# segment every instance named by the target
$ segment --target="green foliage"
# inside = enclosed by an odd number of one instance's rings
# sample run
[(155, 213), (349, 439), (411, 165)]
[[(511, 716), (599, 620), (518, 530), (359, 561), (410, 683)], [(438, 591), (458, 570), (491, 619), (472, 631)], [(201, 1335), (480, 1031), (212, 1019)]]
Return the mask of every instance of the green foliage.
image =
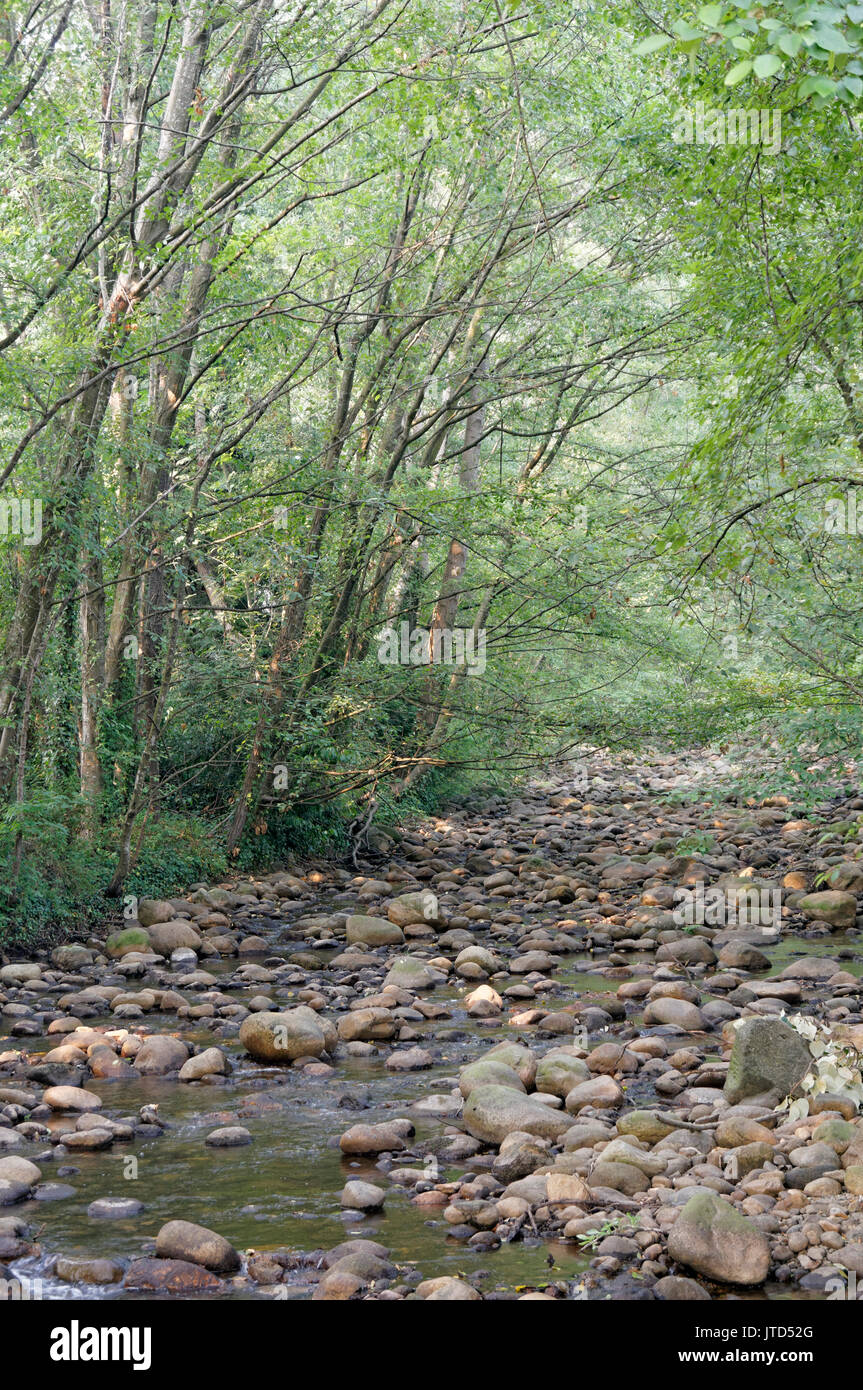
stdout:
[[(0, 110), (16, 102), (3, 152), (4, 323), (19, 325), (0, 354), (0, 426), (12, 497), (45, 500), (43, 539), (0, 536), (1, 689), (8, 691), (0, 913), (29, 930), (88, 911), (117, 868), (130, 891), (159, 893), (297, 856), (344, 854), (355, 815), (389, 830), (484, 786), (505, 791), (538, 768), (562, 766), (576, 747), (689, 747), (759, 740), (776, 754), (734, 788), (743, 799), (785, 789), (796, 805), (814, 804), (824, 772), (851, 780), (863, 745), (863, 651), (858, 638), (863, 552), (850, 498), (863, 459), (863, 215), (858, 194), (863, 6), (779, 0), (652, 10), (628, 3), (577, 8), (556, 0), (501, 11), (419, 0), (382, 11), (324, 0), (295, 14), (264, 4), (254, 68), (224, 129), (216, 97), (230, 80), (248, 10), (226, 3), (183, 134), (158, 100), (149, 120), (126, 122), (141, 0), (129, 0), (100, 41), (78, 10), (31, 91), (15, 63), (0, 64)], [(484, 633), (483, 669), (383, 660), (381, 629), (429, 627), (445, 612), (449, 627)], [(676, 139), (681, 110), (745, 101), (782, 114), (778, 144)], [(153, 74), (139, 89), (168, 93), (184, 50), (172, 5), (157, 0)], [(36, 13), (13, 5), (22, 55), (35, 67), (42, 49)], [(177, 138), (187, 154), (181, 184), (163, 190), (164, 151)], [(126, 592), (122, 652), (109, 681), (107, 636)], [(85, 797), (83, 693), (96, 708)], [(120, 132), (141, 131), (130, 177)], [(84, 419), (88, 372), (104, 384)], [(136, 235), (129, 200), (144, 199)]]
[(787, 87), (781, 96), (800, 102), (810, 101), (819, 110), (831, 101), (858, 106), (863, 96), (863, 4), (833, 4), (826, 0), (781, 0), (735, 3), (723, 0), (696, 8), (689, 19), (680, 17), (669, 20), (666, 31), (640, 40), (635, 47), (636, 54), (649, 55), (672, 45), (686, 56), (693, 70), (699, 60), (714, 67), (718, 58), (724, 70), (724, 87), (733, 88), (747, 80), (770, 85), (771, 101), (782, 83)]

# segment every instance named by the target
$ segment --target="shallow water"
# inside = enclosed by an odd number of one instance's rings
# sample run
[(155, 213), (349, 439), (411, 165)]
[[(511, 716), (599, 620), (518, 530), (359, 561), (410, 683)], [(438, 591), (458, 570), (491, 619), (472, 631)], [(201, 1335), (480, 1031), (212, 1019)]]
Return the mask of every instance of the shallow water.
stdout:
[[(48, 1274), (49, 1256), (129, 1259), (152, 1252), (155, 1234), (166, 1221), (182, 1218), (215, 1228), (242, 1252), (282, 1249), (299, 1254), (330, 1248), (342, 1240), (360, 1236), (381, 1241), (404, 1272), (419, 1270), (423, 1277), (484, 1273), (483, 1290), (541, 1287), (555, 1279), (573, 1280), (587, 1268), (591, 1254), (575, 1243), (523, 1240), (481, 1252), (451, 1238), (441, 1209), (417, 1208), (404, 1188), (388, 1184), (385, 1211), (366, 1218), (343, 1214), (338, 1197), (350, 1176), (381, 1181), (383, 1171), (370, 1160), (344, 1158), (335, 1142), (349, 1125), (406, 1116), (416, 1125), (416, 1143), (442, 1132), (441, 1122), (414, 1114), (412, 1104), (425, 1095), (451, 1091), (461, 1067), (498, 1040), (517, 1037), (519, 1031), (500, 1022), (480, 1023), (467, 1016), (462, 1001), (471, 986), (461, 981), (440, 987), (430, 997), (450, 1008), (451, 1017), (414, 1023), (418, 1046), (430, 1042), (441, 1054), (430, 1070), (402, 1075), (387, 1072), (383, 1057), (341, 1059), (331, 1075), (323, 1077), (252, 1064), (235, 1040), (216, 1036), (204, 1025), (183, 1025), (183, 1036), (205, 1046), (217, 1042), (236, 1064), (231, 1077), (219, 1084), (183, 1084), (155, 1077), (124, 1081), (87, 1080), (112, 1118), (134, 1117), (143, 1104), (155, 1104), (168, 1127), (161, 1137), (116, 1143), (110, 1151), (54, 1157), (53, 1150), (29, 1154), (42, 1166), (44, 1183), (62, 1181), (74, 1189), (74, 1196), (16, 1205), (14, 1213), (41, 1227), (42, 1257), (16, 1263), (15, 1273), (41, 1279), (43, 1297), (131, 1297), (117, 1286), (73, 1286)], [(601, 974), (591, 954), (562, 956), (550, 987), (536, 1002), (561, 1005), (579, 996), (600, 996), (618, 988), (620, 973)], [(863, 969), (858, 937), (809, 938), (789, 935), (768, 949), (771, 976), (802, 955), (854, 952), (841, 966), (859, 976)], [(141, 1214), (123, 1221), (90, 1218), (86, 1210), (93, 1199), (131, 1196), (145, 1203)], [(251, 1145), (226, 1149), (205, 1146), (205, 1138), (214, 1127), (242, 1123), (253, 1136)], [(0, 1039), (0, 1048), (21, 1048), (34, 1060), (64, 1039), (51, 1037)], [(302, 1299), (312, 1288), (302, 1268), (291, 1274), (286, 1295)], [(147, 1031), (179, 1031), (174, 1015), (146, 1015)], [(238, 968), (237, 960), (205, 961), (206, 970), (220, 980)], [(754, 1297), (806, 1297), (781, 1285), (769, 1285)], [(539, 1052), (566, 1040), (526, 1034), (525, 1039)], [(267, 988), (255, 983), (231, 992), (239, 1003)], [(242, 960), (251, 964), (289, 953), (293, 946)], [(91, 1026), (118, 1026), (110, 1014), (83, 1020)], [(463, 1165), (440, 1171), (443, 1179), (454, 1179), (466, 1171)], [(57, 1167), (75, 1168), (74, 1174), (58, 1180)], [(519, 977), (493, 981), (501, 989)], [(236, 1297), (269, 1295), (239, 1290)], [(58, 1117), (52, 1129), (71, 1124)], [(127, 989), (146, 987), (136, 980)]]
[[(345, 1216), (338, 1200), (346, 1181), (353, 1176), (380, 1182), (383, 1175), (372, 1160), (345, 1157), (333, 1143), (348, 1126), (405, 1116), (416, 1125), (416, 1142), (441, 1133), (441, 1123), (412, 1113), (411, 1104), (424, 1095), (452, 1090), (460, 1067), (498, 1040), (518, 1035), (509, 1027), (476, 1023), (458, 1006), (465, 989), (443, 987), (433, 997), (452, 1008), (452, 1017), (416, 1023), (419, 1044), (434, 1043), (442, 1059), (427, 1071), (400, 1075), (386, 1071), (383, 1057), (341, 1060), (331, 1077), (320, 1077), (252, 1064), (234, 1039), (216, 1038), (205, 1028), (183, 1032), (205, 1046), (217, 1042), (236, 1064), (232, 1076), (222, 1084), (181, 1083), (154, 1077), (123, 1081), (87, 1080), (87, 1088), (102, 1096), (105, 1112), (115, 1119), (135, 1116), (142, 1105), (154, 1104), (169, 1127), (161, 1137), (115, 1144), (110, 1151), (52, 1157), (30, 1154), (42, 1166), (44, 1183), (62, 1181), (74, 1189), (74, 1195), (50, 1202), (33, 1200), (15, 1205), (14, 1213), (42, 1227), (43, 1258), (16, 1262), (15, 1273), (41, 1278), (45, 1297), (112, 1297), (122, 1293), (118, 1286), (73, 1286), (50, 1277), (47, 1256), (129, 1259), (152, 1252), (152, 1240), (165, 1221), (183, 1219), (215, 1228), (241, 1251), (285, 1249), (298, 1253), (327, 1249), (345, 1239), (361, 1236), (387, 1245), (396, 1264), (421, 1271), (423, 1277), (488, 1271), (483, 1290), (546, 1285), (551, 1279), (573, 1279), (586, 1268), (590, 1257), (579, 1245), (522, 1240), (483, 1253), (449, 1237), (441, 1209), (419, 1209), (410, 1202), (407, 1189), (387, 1184), (386, 1210), (370, 1217)], [(88, 1204), (103, 1197), (132, 1197), (145, 1203), (143, 1212), (127, 1220), (90, 1218)], [(223, 1124), (242, 1123), (253, 1136), (251, 1145), (225, 1149), (205, 1146), (206, 1135)], [(574, 964), (560, 974), (568, 993), (616, 988), (602, 977), (578, 971)], [(63, 1039), (51, 1037), (0, 1039), (0, 1047), (23, 1048), (33, 1061)], [(178, 1031), (176, 1018), (149, 1013), (146, 1020), (149, 1031)], [(301, 1269), (292, 1278), (294, 1296), (302, 1296), (308, 1287)], [(118, 1026), (108, 1014), (85, 1020), (87, 1026)], [(439, 1168), (443, 1180), (456, 1179), (466, 1168)], [(260, 984), (235, 992), (238, 1002), (260, 992)], [(228, 974), (237, 962), (217, 962), (213, 973)], [(445, 1029), (458, 1030), (460, 1038), (434, 1042)], [(74, 1176), (56, 1178), (56, 1167), (75, 1167)], [(72, 1126), (69, 1121), (53, 1120), (52, 1129)], [(346, 1097), (367, 1105), (339, 1104)]]

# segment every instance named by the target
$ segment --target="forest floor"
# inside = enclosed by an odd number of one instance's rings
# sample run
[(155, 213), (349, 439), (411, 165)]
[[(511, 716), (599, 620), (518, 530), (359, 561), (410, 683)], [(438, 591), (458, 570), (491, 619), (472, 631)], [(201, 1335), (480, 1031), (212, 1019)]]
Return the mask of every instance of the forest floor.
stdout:
[[(862, 1047), (863, 798), (852, 789), (803, 814), (783, 795), (751, 804), (707, 790), (735, 778), (728, 759), (699, 751), (685, 756), (596, 757), (570, 778), (537, 778), (516, 799), (473, 797), (387, 841), (373, 860), (191, 889), (185, 898), (140, 901), (136, 924), (2, 965), (0, 987), (0, 1277), (49, 1297), (155, 1295), (338, 1299), (619, 1298), (846, 1297), (851, 1274), (863, 1273), (863, 1131), (855, 1092), (856, 1048)], [(791, 1119), (781, 1104), (820, 1066), (825, 1078)]]

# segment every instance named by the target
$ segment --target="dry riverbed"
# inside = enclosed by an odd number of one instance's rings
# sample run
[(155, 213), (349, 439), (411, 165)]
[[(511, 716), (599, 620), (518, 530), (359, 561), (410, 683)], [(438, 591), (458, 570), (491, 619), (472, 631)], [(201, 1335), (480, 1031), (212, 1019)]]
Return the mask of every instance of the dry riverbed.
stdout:
[[(227, 884), (192, 885), (182, 899), (139, 902), (137, 922), (0, 967), (0, 1278), (8, 1296), (215, 1297), (346, 1299), (688, 1299), (853, 1296), (863, 1268), (863, 1123), (846, 1095), (823, 1093), (795, 1120), (778, 1107), (811, 1065), (807, 1042), (781, 1016), (804, 1016), (863, 1046), (861, 900), (863, 896), (863, 797), (852, 791), (804, 817), (782, 796), (758, 804), (679, 802), (712, 767), (707, 754), (688, 758), (592, 759), (586, 791), (561, 778), (535, 782), (515, 801), (476, 796), (396, 838), (378, 835), (361, 870), (324, 865)], [(757, 889), (764, 917), (741, 924), (702, 909), (740, 887)], [(681, 924), (681, 889), (688, 890), (695, 920)]]

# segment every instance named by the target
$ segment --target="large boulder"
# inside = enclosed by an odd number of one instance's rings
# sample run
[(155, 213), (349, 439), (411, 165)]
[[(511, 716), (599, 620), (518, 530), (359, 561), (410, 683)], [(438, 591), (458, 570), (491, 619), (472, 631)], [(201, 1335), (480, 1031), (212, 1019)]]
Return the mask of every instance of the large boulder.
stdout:
[(54, 949), (51, 954), (51, 963), (60, 970), (74, 972), (93, 962), (96, 952), (91, 948), (86, 947), (79, 943), (68, 943)]
[(333, 1030), (311, 1009), (304, 1005), (282, 1012), (263, 1011), (251, 1014), (242, 1022), (239, 1035), (240, 1043), (257, 1062), (291, 1062), (301, 1056), (319, 1056), (334, 1044)]
[(42, 1096), (43, 1103), (48, 1105), (52, 1110), (88, 1113), (101, 1108), (103, 1103), (101, 1097), (83, 1088), (67, 1085), (57, 1085), (46, 1089)]
[(187, 1297), (196, 1293), (213, 1294), (224, 1289), (223, 1281), (207, 1269), (189, 1260), (145, 1258), (133, 1260), (123, 1281), (125, 1288), (145, 1292), (171, 1293)]
[(693, 1004), (679, 998), (661, 997), (651, 1001), (644, 1010), (643, 1018), (646, 1025), (671, 1025), (686, 1033), (702, 1031), (708, 1027), (707, 1021), (699, 1008)]
[(598, 1109), (615, 1109), (622, 1105), (624, 1097), (622, 1087), (609, 1075), (598, 1075), (585, 1082), (576, 1084), (567, 1094), (565, 1100), (566, 1110), (576, 1115), (582, 1108), (591, 1107)]
[(394, 961), (384, 980), (384, 987), (393, 985), (411, 992), (432, 988), (436, 985), (444, 982), (446, 978), (442, 972), (431, 967), (418, 957), (410, 956), (402, 956)]
[(765, 1017), (746, 1019), (736, 1030), (724, 1090), (727, 1100), (733, 1105), (752, 1097), (764, 1097), (764, 1103), (773, 1105), (793, 1091), (810, 1069), (812, 1058), (806, 1040), (781, 1019)]
[(550, 1052), (540, 1059), (537, 1065), (535, 1081), (535, 1089), (540, 1092), (557, 1096), (563, 1100), (578, 1085), (589, 1080), (591, 1076), (590, 1069), (585, 1061), (566, 1053)]
[(668, 1252), (671, 1258), (711, 1279), (731, 1285), (748, 1286), (764, 1283), (769, 1269), (770, 1255), (767, 1237), (732, 1205), (717, 1194), (706, 1190), (701, 1190), (691, 1197), (679, 1213), (669, 1235)]
[(409, 1121), (395, 1120), (376, 1124), (359, 1124), (352, 1126), (340, 1136), (339, 1145), (342, 1152), (349, 1155), (376, 1155), (386, 1152), (398, 1152), (407, 1147), (406, 1142), (414, 1133), (414, 1127)]
[(17, 962), (0, 967), (0, 984), (23, 985), (30, 981), (40, 979), (42, 972), (42, 968), (38, 963), (30, 962)]
[(465, 1128), (475, 1138), (487, 1143), (498, 1144), (510, 1133), (515, 1130), (541, 1138), (558, 1139), (573, 1122), (571, 1116), (523, 1094), (509, 1086), (490, 1084), (473, 1089), (465, 1102), (463, 1116)]
[(357, 914), (347, 917), (346, 938), (348, 944), (368, 945), (372, 947), (404, 944), (404, 936), (400, 926), (381, 918)]
[(655, 1144), (674, 1131), (675, 1126), (661, 1117), (657, 1111), (636, 1109), (620, 1117), (616, 1124), (617, 1132), (622, 1135), (631, 1135), (648, 1144)]
[(469, 977), (475, 977), (476, 971), (464, 970), (464, 967), (477, 967), (488, 975), (492, 975), (498, 968), (498, 963), (492, 953), (482, 946), (472, 945), (461, 950), (455, 959), (454, 966), (457, 974), (465, 974)]
[(189, 922), (182, 919), (176, 919), (166, 922), (155, 923), (148, 928), (150, 946), (157, 953), (164, 956), (170, 956), (173, 951), (182, 948), (199, 949), (201, 942), (200, 932)]
[(734, 969), (742, 969), (748, 971), (759, 971), (768, 969), (771, 963), (768, 957), (755, 946), (744, 940), (732, 940), (723, 945), (719, 953), (718, 962), (721, 966)]
[(831, 867), (825, 875), (825, 880), (830, 889), (838, 890), (856, 894), (863, 894), (863, 861), (845, 861)]
[(8, 1155), (0, 1159), (0, 1179), (29, 1186), (39, 1182), (42, 1177), (41, 1171), (36, 1164), (25, 1158), (17, 1155)]
[(496, 1086), (507, 1087), (521, 1093), (525, 1093), (526, 1089), (518, 1073), (503, 1061), (491, 1056), (485, 1056), (467, 1065), (461, 1072), (459, 1078), (459, 1086), (462, 1096), (467, 1098), (475, 1088), (482, 1086)]
[(808, 894), (798, 900), (798, 907), (808, 919), (828, 922), (832, 927), (839, 928), (853, 926), (856, 918), (857, 899), (853, 893), (836, 890), (826, 890)]
[(657, 962), (672, 960), (679, 964), (687, 965), (702, 964), (715, 964), (717, 957), (709, 942), (703, 937), (697, 935), (688, 937), (684, 936), (676, 941), (662, 944), (655, 953)]
[(228, 1059), (219, 1047), (210, 1047), (191, 1057), (181, 1066), (178, 1079), (182, 1082), (188, 1082), (197, 1081), (212, 1075), (226, 1075), (230, 1068)]
[(148, 928), (158, 923), (168, 922), (175, 917), (175, 910), (170, 902), (144, 898), (139, 901), (138, 908), (138, 920), (142, 927)]
[(400, 927), (423, 924), (437, 925), (439, 921), (439, 906), (437, 897), (432, 891), (424, 891), (404, 893), (392, 899), (387, 908), (387, 914), (390, 921)]
[(108, 956), (113, 959), (117, 959), (134, 952), (143, 953), (149, 952), (151, 948), (149, 932), (141, 926), (133, 926), (112, 934), (107, 939), (105, 943), (105, 950)]
[(199, 1265), (215, 1273), (226, 1273), (236, 1271), (240, 1266), (240, 1257), (235, 1249), (224, 1237), (205, 1227), (182, 1220), (175, 1220), (162, 1225), (156, 1237), (156, 1255), (161, 1258), (183, 1260)]
[(359, 1041), (374, 1041), (392, 1039), (398, 1030), (399, 1024), (389, 1009), (378, 1007), (371, 1007), (348, 1012), (341, 1017), (338, 1024), (338, 1036), (344, 1042)]
[(518, 1074), (524, 1086), (529, 1089), (534, 1086), (538, 1064), (536, 1058), (527, 1046), (515, 1041), (504, 1041), (487, 1050), (482, 1060), (492, 1060), (504, 1063)]
[(169, 1035), (160, 1034), (147, 1037), (135, 1055), (134, 1062), (135, 1069), (143, 1075), (166, 1075), (180, 1070), (189, 1057), (189, 1046), (182, 1041)]

